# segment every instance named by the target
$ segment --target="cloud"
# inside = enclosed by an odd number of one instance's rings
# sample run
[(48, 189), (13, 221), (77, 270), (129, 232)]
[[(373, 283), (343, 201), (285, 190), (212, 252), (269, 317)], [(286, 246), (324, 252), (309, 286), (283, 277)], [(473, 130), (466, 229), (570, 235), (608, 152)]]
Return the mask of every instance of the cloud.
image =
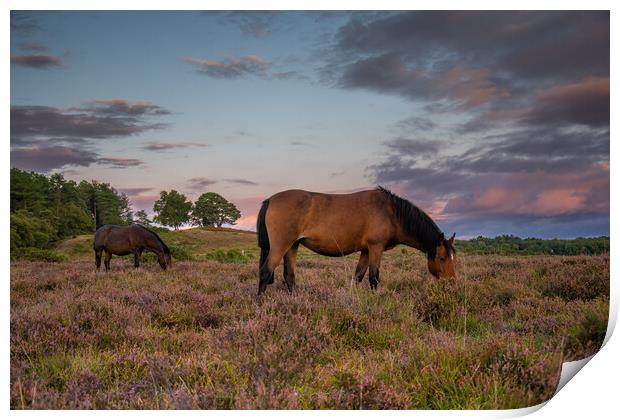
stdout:
[(420, 116), (414, 116), (409, 118), (398, 121), (397, 126), (404, 130), (414, 130), (429, 131), (437, 127), (437, 124), (428, 118)]
[(436, 140), (420, 139), (411, 139), (400, 137), (384, 142), (390, 152), (391, 152), (413, 156), (420, 157), (434, 156), (439, 152), (441, 148), (445, 146), (445, 142)]
[(170, 114), (167, 109), (145, 102), (132, 102), (122, 99), (94, 100), (77, 107), (63, 108), (44, 106), (12, 106), (10, 117), (11, 164), (19, 168), (45, 172), (67, 166), (88, 166), (94, 163), (119, 168), (144, 165), (144, 162), (138, 159), (109, 157), (100, 157), (97, 152), (92, 150), (93, 140), (132, 136), (146, 131), (165, 127), (160, 123), (154, 123), (150, 119)]
[(421, 101), (448, 109), (472, 110), (491, 103), (517, 103), (535, 90), (544, 88), (550, 83), (568, 83), (588, 77), (609, 77), (609, 12), (559, 12), (462, 11), (456, 12), (434, 11), (413, 11), (369, 16), (355, 16), (338, 30), (336, 41), (323, 69), (323, 75), (336, 85), (348, 89), (363, 89), (401, 96), (413, 101)]
[(186, 148), (197, 147), (201, 148), (208, 147), (208, 145), (204, 143), (187, 142), (175, 143), (169, 143), (157, 141), (148, 141), (143, 143), (142, 149), (152, 151), (163, 151), (178, 148)]
[(217, 180), (211, 178), (203, 177), (194, 177), (196, 178), (192, 178), (188, 179), (188, 185), (189, 183), (191, 189), (196, 190), (200, 190), (205, 188), (218, 182)]
[(258, 184), (252, 181), (244, 179), (225, 179), (226, 182), (228, 182), (243, 185), (253, 186), (258, 185)]
[(50, 55), (35, 54), (37, 55), (11, 55), (11, 63), (19, 66), (32, 68), (37, 69), (50, 69), (54, 68), (61, 67), (63, 64), (62, 60), (58, 57)]
[(27, 43), (23, 43), (19, 44), (19, 48), (26, 51), (33, 51), (40, 52), (47, 51), (48, 49), (46, 45), (39, 43), (34, 42), (31, 42)]
[(130, 102), (124, 99), (111, 99), (109, 100), (94, 100), (86, 103), (83, 107), (73, 108), (71, 109), (78, 111), (87, 111), (97, 115), (102, 115), (114, 117), (132, 117), (155, 116), (169, 115), (170, 111), (159, 106), (143, 101)]
[(278, 72), (273, 74), (273, 78), (280, 80), (285, 80), (289, 81), (291, 80), (311, 82), (312, 80), (310, 77), (298, 71), (285, 71), (281, 72)]
[(124, 193), (129, 196), (136, 196), (146, 192), (152, 191), (153, 189), (154, 188), (146, 187), (135, 187), (133, 188), (118, 188), (118, 191)]
[(602, 215), (609, 213), (609, 135), (608, 129), (532, 127), (495, 136), (488, 136), (459, 154), (436, 144), (399, 138), (385, 143), (388, 154), (383, 160), (368, 167), (370, 178), (376, 182), (394, 187), (425, 209), (434, 209), (438, 217), (448, 221), (469, 217), (472, 224), (475, 218), (506, 216), (538, 218), (580, 215), (585, 219), (593, 214)]
[(118, 99), (114, 100), (99, 100), (88, 103), (81, 107), (75, 107), (66, 109), (44, 106), (11, 106), (11, 135), (17, 137), (79, 137), (93, 139), (128, 136), (141, 133), (148, 130), (164, 128), (163, 124), (150, 122), (147, 118), (169, 114), (169, 112), (161, 107), (144, 102), (131, 103), (127, 101)]
[(188, 57), (184, 57), (183, 61), (187, 62), (195, 66), (197, 72), (210, 77), (219, 78), (236, 78), (251, 75), (265, 76), (265, 71), (271, 66), (271, 62), (256, 55), (248, 55), (237, 58), (227, 58), (221, 61), (217, 61), (206, 59)]
[(591, 77), (577, 82), (554, 86), (540, 93), (533, 109), (526, 114), (525, 119), (527, 123), (540, 125), (557, 124), (580, 124), (592, 127), (608, 126), (610, 119), (610, 78)]
[(137, 159), (128, 158), (108, 157), (103, 157), (96, 160), (97, 163), (103, 165), (107, 165), (113, 168), (123, 168), (139, 166), (143, 165), (145, 162), (141, 160)]
[(97, 162), (97, 154), (93, 152), (79, 148), (75, 148), (62, 146), (54, 146), (48, 147), (43, 146), (13, 148), (10, 153), (11, 157), (11, 166), (20, 168), (26, 170), (45, 172), (68, 165), (77, 166), (88, 166), (93, 163)]
[(243, 34), (256, 38), (264, 38), (270, 35), (278, 29), (278, 24), (277, 17), (282, 16), (282, 12), (274, 11), (231, 11), (223, 13), (223, 21), (226, 23), (232, 23), (237, 25)]

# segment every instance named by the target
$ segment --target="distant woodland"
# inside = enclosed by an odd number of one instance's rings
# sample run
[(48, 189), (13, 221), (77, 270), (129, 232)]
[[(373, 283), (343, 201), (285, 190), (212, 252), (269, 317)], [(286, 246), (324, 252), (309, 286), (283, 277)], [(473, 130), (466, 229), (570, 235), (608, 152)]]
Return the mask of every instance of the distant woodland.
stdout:
[[(95, 227), (105, 224), (113, 224), (126, 225), (134, 222), (148, 223), (144, 212), (138, 212), (134, 214), (128, 197), (107, 183), (83, 180), (79, 182), (65, 179), (62, 174), (45, 175), (12, 168), (10, 179), (10, 245), (12, 254), (19, 255), (21, 250), (34, 248), (43, 249), (52, 248), (56, 241), (81, 234), (94, 233)], [(479, 237), (468, 240), (457, 240), (456, 245), (457, 252), (472, 254), (526, 255), (592, 255), (609, 253), (610, 237), (542, 240), (535, 238), (521, 238), (510, 235), (503, 235), (493, 238)], [(225, 204), (233, 207), (223, 213), (233, 213), (233, 218), (212, 220), (204, 216), (196, 221), (198, 225), (217, 225), (233, 222), (239, 215), (234, 206), (224, 200)], [(205, 199), (209, 198), (215, 193), (205, 193)], [(187, 222), (192, 223), (188, 215)], [(199, 198), (197, 204), (203, 203)], [(192, 206), (190, 202), (188, 213)]]

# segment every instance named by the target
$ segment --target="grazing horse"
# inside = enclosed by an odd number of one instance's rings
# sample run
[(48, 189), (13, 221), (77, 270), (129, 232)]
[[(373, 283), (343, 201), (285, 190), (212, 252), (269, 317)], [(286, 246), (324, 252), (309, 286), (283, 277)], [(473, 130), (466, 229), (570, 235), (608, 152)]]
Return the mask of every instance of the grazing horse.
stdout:
[(104, 225), (97, 229), (94, 240), (94, 248), (96, 259), (96, 265), (97, 271), (100, 267), (102, 254), (105, 250), (105, 258), (104, 262), (106, 271), (110, 270), (110, 262), (112, 254), (124, 256), (133, 253), (134, 257), (134, 267), (138, 269), (140, 260), (141, 253), (146, 250), (157, 254), (159, 266), (165, 270), (167, 266), (171, 266), (171, 254), (169, 249), (157, 234), (141, 225), (137, 224), (126, 226)]
[(290, 190), (277, 193), (263, 202), (257, 218), (258, 243), (261, 250), (259, 270), (259, 295), (263, 294), (268, 284), (274, 283), (274, 270), (284, 258), (284, 280), (290, 292), (294, 289), (296, 256), (299, 243), (319, 254), (327, 256), (342, 256), (361, 251), (361, 255), (353, 277), (360, 283), (368, 269), (370, 287), (375, 290), (378, 286), (380, 260), (383, 252), (401, 244), (415, 248), (427, 254), (429, 272), (437, 278), (455, 276), (456, 257), (453, 245), (455, 235), (448, 239), (426, 213), (411, 203), (382, 187), (376, 189), (348, 194), (326, 194), (297, 190)]

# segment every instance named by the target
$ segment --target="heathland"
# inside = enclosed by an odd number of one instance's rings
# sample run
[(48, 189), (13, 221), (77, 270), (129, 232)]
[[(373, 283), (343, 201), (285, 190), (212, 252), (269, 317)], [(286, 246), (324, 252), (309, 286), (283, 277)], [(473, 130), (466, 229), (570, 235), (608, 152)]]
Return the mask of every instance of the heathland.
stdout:
[(457, 279), (433, 279), (427, 271), (423, 254), (402, 246), (384, 254), (379, 291), (371, 292), (366, 279), (361, 285), (350, 281), (357, 257), (327, 258), (300, 249), (296, 292), (287, 293), (279, 267), (276, 281), (261, 298), (256, 298), (258, 250), (254, 233), (233, 230), (193, 229), (161, 234), (176, 256), (172, 268), (163, 272), (150, 257), (135, 271), (130, 258), (113, 257), (111, 272), (95, 272), (91, 235), (81, 235), (58, 242), (41, 258), (55, 261), (15, 261), (11, 262), (11, 408), (513, 408), (530, 406), (549, 399), (555, 391), (562, 362), (587, 357), (598, 350), (606, 333), (609, 304), (609, 255), (477, 255), (461, 245)]

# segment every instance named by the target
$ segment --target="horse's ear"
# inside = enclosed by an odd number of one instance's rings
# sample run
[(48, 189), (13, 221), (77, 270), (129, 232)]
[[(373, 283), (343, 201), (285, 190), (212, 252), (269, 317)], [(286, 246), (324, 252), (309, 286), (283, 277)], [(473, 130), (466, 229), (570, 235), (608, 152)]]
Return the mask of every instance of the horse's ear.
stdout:
[(455, 238), (455, 231), (451, 237), (450, 237), (449, 242), (452, 246)]

